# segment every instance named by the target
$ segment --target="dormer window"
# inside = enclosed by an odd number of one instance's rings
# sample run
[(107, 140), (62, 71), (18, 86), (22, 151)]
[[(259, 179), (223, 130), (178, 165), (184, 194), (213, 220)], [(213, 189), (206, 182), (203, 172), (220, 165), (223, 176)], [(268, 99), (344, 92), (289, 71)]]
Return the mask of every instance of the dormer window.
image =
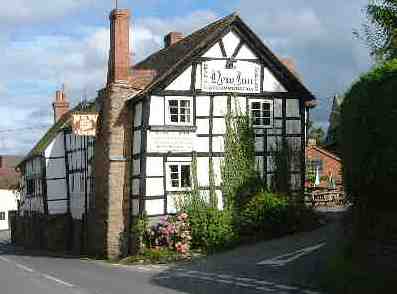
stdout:
[(193, 101), (191, 97), (167, 97), (166, 102), (166, 107), (167, 111), (166, 116), (166, 123), (169, 125), (193, 125)]

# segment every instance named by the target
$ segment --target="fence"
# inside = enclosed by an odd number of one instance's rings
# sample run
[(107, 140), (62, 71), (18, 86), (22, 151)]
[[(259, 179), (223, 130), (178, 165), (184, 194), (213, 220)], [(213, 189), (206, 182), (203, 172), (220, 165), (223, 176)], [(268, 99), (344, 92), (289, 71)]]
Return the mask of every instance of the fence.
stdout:
[(338, 190), (315, 190), (308, 192), (305, 193), (305, 195), (306, 203), (313, 206), (314, 207), (343, 207), (347, 205), (347, 201), (345, 192), (342, 190), (336, 189)]

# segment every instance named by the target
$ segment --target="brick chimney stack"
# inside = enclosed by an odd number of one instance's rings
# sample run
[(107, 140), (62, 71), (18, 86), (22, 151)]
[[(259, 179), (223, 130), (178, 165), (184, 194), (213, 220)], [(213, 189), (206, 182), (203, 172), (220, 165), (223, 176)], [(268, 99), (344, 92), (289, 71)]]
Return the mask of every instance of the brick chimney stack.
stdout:
[(108, 84), (113, 82), (120, 81), (127, 81), (129, 77), (130, 57), (129, 39), (129, 35), (130, 13), (128, 9), (114, 9), (110, 14), (110, 54), (109, 58), (108, 79)]
[(183, 34), (179, 32), (171, 32), (165, 36), (164, 39), (164, 47), (167, 48), (173, 45), (178, 42), (184, 38)]
[(53, 101), (54, 119), (54, 123), (56, 123), (63, 115), (69, 111), (69, 103), (63, 89), (61, 90), (57, 90), (56, 93), (56, 98), (54, 103)]

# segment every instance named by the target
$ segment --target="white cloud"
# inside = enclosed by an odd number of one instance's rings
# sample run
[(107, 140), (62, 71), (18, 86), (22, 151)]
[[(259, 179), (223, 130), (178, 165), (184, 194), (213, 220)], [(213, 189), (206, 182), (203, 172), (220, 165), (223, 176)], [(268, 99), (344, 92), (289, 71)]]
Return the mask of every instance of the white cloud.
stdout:
[(20, 25), (26, 23), (41, 22), (49, 20), (53, 20), (65, 15), (79, 8), (95, 3), (95, 0), (55, 0), (45, 1), (45, 5), (43, 0), (16, 0), (8, 1), (4, 0), (0, 2), (0, 16), (3, 24), (16, 24)]
[[(9, 69), (0, 73), (0, 80), (5, 84), (0, 89), (1, 98), (0, 103), (0, 114), (4, 119), (0, 125), (0, 130), (15, 127), (24, 127), (34, 125), (50, 124), (52, 119), (52, 109), (51, 105), (56, 88), (60, 87), (62, 83), (66, 84), (67, 93), (74, 104), (78, 102), (81, 96), (86, 92), (90, 98), (95, 97), (97, 90), (104, 86), (106, 82), (108, 52), (109, 48), (109, 28), (104, 26), (95, 27), (80, 27), (74, 28), (66, 34), (40, 34), (20, 39), (8, 39), (0, 45), (0, 54), (4, 57), (0, 59), (0, 67)], [(134, 54), (133, 59), (138, 61), (162, 47), (163, 37), (167, 32), (176, 30), (188, 33), (206, 24), (217, 16), (208, 10), (194, 13), (182, 18), (178, 17), (166, 19), (154, 18), (138, 19), (131, 29), (131, 45)], [(10, 135), (6, 145), (0, 143), (0, 153), (11, 152), (26, 153), (43, 134), (43, 128), (30, 132), (15, 132)], [(71, 9), (78, 4), (72, 3), (64, 9)]]

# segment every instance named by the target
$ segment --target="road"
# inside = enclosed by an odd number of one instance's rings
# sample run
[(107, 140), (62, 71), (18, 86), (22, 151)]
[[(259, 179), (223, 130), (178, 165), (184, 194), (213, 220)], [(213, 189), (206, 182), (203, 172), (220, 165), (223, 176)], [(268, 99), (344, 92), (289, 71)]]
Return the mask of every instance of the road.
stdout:
[(115, 294), (134, 293), (138, 294), (155, 293), (190, 293), (194, 294), (205, 293), (229, 294), (238, 293), (254, 294), (261, 293), (288, 294), (311, 294), (320, 293), (318, 283), (319, 276), (324, 269), (326, 258), (333, 254), (341, 238), (341, 229), (339, 223), (334, 222), (315, 231), (285, 237), (281, 239), (263, 242), (249, 246), (240, 247), (234, 250), (201, 259), (189, 265), (169, 266), (128, 266), (114, 265), (98, 261), (69, 258), (57, 258), (45, 256), (33, 256), (16, 249), (10, 245), (4, 232), (0, 232), (0, 294), (41, 294), (45, 293), (58, 294)]

